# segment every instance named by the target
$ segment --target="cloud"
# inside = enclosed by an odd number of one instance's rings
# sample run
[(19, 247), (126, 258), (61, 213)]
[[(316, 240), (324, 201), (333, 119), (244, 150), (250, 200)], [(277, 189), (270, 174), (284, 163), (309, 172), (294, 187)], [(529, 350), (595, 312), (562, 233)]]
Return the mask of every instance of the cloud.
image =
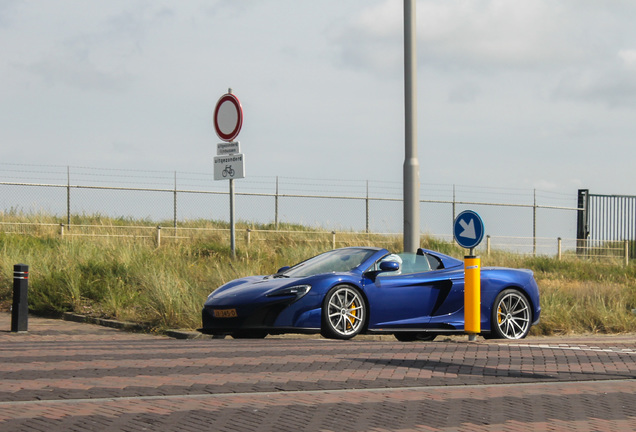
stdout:
[(94, 90), (106, 92), (119, 92), (128, 88), (131, 83), (131, 77), (125, 74), (119, 74), (100, 70), (88, 61), (84, 61), (73, 58), (55, 57), (51, 57), (19, 68), (27, 71), (41, 79), (46, 85), (51, 86), (61, 85), (82, 90)]
[(340, 66), (347, 68), (368, 70), (375, 74), (386, 75), (394, 75), (401, 70), (397, 66), (401, 67), (403, 55), (402, 42), (402, 15), (401, 2), (393, 2), (389, 1), (375, 5), (363, 10), (349, 22), (342, 26), (331, 30), (330, 35), (331, 40), (336, 49), (336, 63)]
[(588, 68), (584, 70), (571, 72), (564, 75), (553, 92), (554, 99), (603, 104), (610, 108), (636, 108), (636, 70), (636, 50), (628, 49), (617, 52), (614, 61), (599, 69)]
[(0, 0), (0, 27), (3, 27), (10, 23), (14, 15), (14, 10), (18, 3), (18, 0)]
[(252, 8), (256, 0), (227, 1), (221, 0), (210, 0), (212, 1), (203, 2), (206, 4), (200, 9), (203, 13), (209, 16), (217, 18), (229, 18), (231, 19), (239, 17), (244, 14)]
[(465, 82), (451, 88), (448, 97), (448, 101), (452, 103), (464, 103), (471, 102), (475, 101), (481, 92), (479, 85), (474, 82)]
[[(14, 70), (26, 71), (39, 78), (47, 85), (51, 87), (59, 85), (84, 91), (120, 92), (130, 87), (135, 76), (139, 71), (135, 69), (143, 55), (149, 27), (162, 31), (162, 24), (169, 21), (174, 15), (170, 9), (161, 6), (153, 7), (145, 4), (132, 3), (126, 8), (107, 8), (85, 20), (75, 27), (70, 27), (68, 23), (82, 16), (82, 10), (72, 10), (72, 16), (60, 15), (54, 23), (47, 23), (48, 27), (42, 31), (53, 36), (39, 45), (36, 54), (30, 53), (21, 58), (19, 63), (14, 59), (13, 66)], [(36, 21), (30, 25), (40, 24)]]
[[(505, 0), (451, 0), (439, 1), (417, 1), (417, 43), (419, 63), (426, 68), (449, 70), (468, 70), (476, 71), (546, 69), (582, 64), (607, 54), (607, 49), (619, 36), (616, 23), (622, 21), (622, 13), (618, 6), (614, 9), (601, 2), (540, 0), (516, 2)], [(391, 73), (397, 75), (402, 69), (403, 21), (403, 7), (401, 2), (388, 0), (369, 6), (332, 35), (334, 44), (338, 47), (339, 63), (351, 68), (362, 69), (381, 74)]]
[(636, 71), (636, 49), (623, 49), (618, 52), (618, 58), (622, 61), (625, 68), (629, 70)]
[(524, 68), (541, 66), (546, 63), (560, 62), (567, 58), (578, 56), (561, 37), (554, 37), (568, 31), (563, 8), (554, 2), (542, 1), (513, 2), (502, 0), (485, 0), (479, 1), (453, 0), (444, 2), (424, 2), (418, 10), (418, 42), (422, 48), (425, 63), (447, 67), (491, 67)]

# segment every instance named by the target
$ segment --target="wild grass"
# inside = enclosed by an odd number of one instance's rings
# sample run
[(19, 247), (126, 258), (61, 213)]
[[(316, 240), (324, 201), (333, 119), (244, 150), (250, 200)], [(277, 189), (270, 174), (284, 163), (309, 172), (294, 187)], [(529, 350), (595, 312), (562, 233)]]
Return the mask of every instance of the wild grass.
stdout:
[[(48, 223), (53, 228), (48, 231), (43, 228), (28, 230), (22, 226), (17, 232), (0, 233), (0, 307), (7, 309), (11, 302), (13, 265), (21, 262), (30, 266), (29, 306), (32, 311), (42, 314), (58, 314), (68, 311), (147, 324), (158, 329), (175, 328), (194, 329), (200, 327), (200, 310), (207, 296), (213, 289), (230, 280), (247, 275), (274, 273), (280, 267), (293, 264), (333, 247), (331, 234), (294, 225), (272, 226), (256, 226), (242, 222), (237, 225), (237, 258), (231, 257), (227, 224), (200, 220), (185, 223), (177, 230), (163, 229), (161, 246), (157, 247), (154, 235), (155, 224), (148, 221), (113, 220), (97, 215), (83, 225), (100, 225), (99, 236), (73, 225), (61, 237), (56, 227), (60, 224), (55, 218), (39, 215), (31, 220), (5, 214), (0, 216), (0, 221), (13, 219), (28, 223)], [(569, 258), (561, 261), (548, 257), (533, 257), (494, 251), (490, 256), (482, 257), (482, 266), (499, 266), (529, 268), (533, 270), (541, 290), (542, 316), (540, 324), (532, 329), (534, 334), (617, 333), (636, 331), (636, 316), (631, 311), (636, 308), (636, 266), (613, 262)], [(335, 247), (358, 245), (380, 245), (397, 252), (402, 248), (400, 237), (338, 232)], [(464, 250), (450, 243), (426, 238), (422, 246), (462, 258)], [(247, 243), (247, 228), (254, 229)]]

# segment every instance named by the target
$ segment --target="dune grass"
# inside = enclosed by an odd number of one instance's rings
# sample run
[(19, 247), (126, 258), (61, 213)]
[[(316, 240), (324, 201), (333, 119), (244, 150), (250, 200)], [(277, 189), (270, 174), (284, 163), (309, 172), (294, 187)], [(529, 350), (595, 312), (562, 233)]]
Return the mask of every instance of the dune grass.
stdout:
[[(182, 229), (192, 229), (185, 238), (171, 238), (170, 229), (165, 229), (161, 247), (157, 247), (153, 235), (145, 228), (126, 231), (126, 236), (114, 237), (112, 226), (132, 225), (138, 221), (119, 220), (112, 223), (101, 218), (100, 223), (110, 235), (105, 237), (59, 235), (57, 228), (47, 231), (42, 228), (30, 232), (0, 233), (0, 307), (7, 309), (11, 301), (13, 264), (22, 263), (30, 265), (29, 306), (34, 313), (54, 315), (67, 311), (146, 324), (158, 329), (175, 328), (194, 329), (200, 327), (200, 310), (208, 294), (219, 285), (241, 276), (272, 273), (284, 265), (290, 265), (332, 248), (332, 237), (297, 226), (281, 226), (277, 232), (270, 226), (253, 227), (249, 245), (243, 237), (249, 224), (241, 223), (236, 258), (232, 260), (226, 224), (206, 221), (194, 221)], [(593, 332), (616, 333), (636, 331), (636, 316), (631, 311), (636, 308), (636, 265), (577, 259), (558, 260), (548, 257), (530, 257), (510, 253), (496, 252), (482, 259), (482, 266), (502, 266), (528, 268), (533, 270), (540, 287), (543, 313), (541, 322), (531, 333), (545, 335)], [(356, 233), (338, 233), (337, 247), (359, 245), (381, 245), (398, 252), (402, 247), (400, 238)], [(422, 246), (462, 258), (464, 251), (452, 244), (427, 238)], [(51, 227), (59, 225), (58, 221), (51, 221)], [(152, 228), (156, 225), (148, 223), (140, 224)], [(76, 227), (72, 230), (76, 234), (82, 231)], [(38, 223), (46, 219), (40, 215)]]

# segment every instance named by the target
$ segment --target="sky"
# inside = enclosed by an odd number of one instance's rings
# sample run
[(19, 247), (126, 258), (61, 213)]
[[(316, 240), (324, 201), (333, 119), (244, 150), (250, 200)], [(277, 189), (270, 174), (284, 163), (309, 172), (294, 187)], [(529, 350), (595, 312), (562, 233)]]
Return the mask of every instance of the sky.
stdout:
[[(246, 162), (246, 177), (285, 177), (402, 182), (404, 151), (403, 4), (400, 0), (170, 0), (50, 0), (46, 1), (0, 0), (0, 158), (2, 162), (85, 167), (212, 173), (217, 142), (212, 116), (217, 100), (231, 88), (241, 102), (245, 116), (239, 139)], [(592, 193), (636, 195), (636, 2), (629, 0), (417, 0), (417, 137), (421, 184), (453, 184), (536, 189), (576, 195), (577, 188), (589, 189)]]

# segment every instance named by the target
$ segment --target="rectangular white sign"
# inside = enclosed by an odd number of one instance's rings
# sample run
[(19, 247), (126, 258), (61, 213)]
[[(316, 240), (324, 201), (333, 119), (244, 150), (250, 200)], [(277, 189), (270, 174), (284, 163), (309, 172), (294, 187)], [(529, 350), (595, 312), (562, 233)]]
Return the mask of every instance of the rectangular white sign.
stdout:
[(226, 180), (240, 178), (245, 178), (245, 159), (243, 154), (235, 154), (231, 155), (214, 157), (214, 180)]
[(223, 155), (236, 154), (240, 153), (240, 142), (236, 141), (237, 142), (230, 142), (218, 143), (217, 146), (217, 155)]

